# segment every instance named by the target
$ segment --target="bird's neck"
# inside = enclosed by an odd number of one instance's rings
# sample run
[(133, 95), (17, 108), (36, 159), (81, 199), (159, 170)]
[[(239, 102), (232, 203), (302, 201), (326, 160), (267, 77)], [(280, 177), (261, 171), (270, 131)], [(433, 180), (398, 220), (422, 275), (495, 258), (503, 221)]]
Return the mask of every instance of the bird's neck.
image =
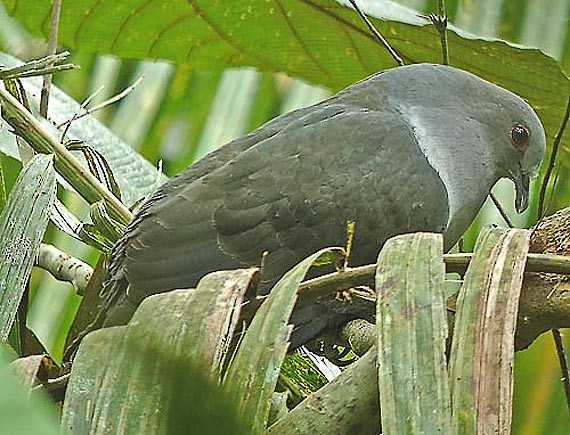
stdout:
[[(438, 174), (445, 186), (448, 196), (448, 222), (444, 235), (447, 243), (455, 241), (462, 235), (473, 220), (486, 199), (490, 190), (498, 179), (498, 171), (495, 166), (494, 159), (484, 142), (484, 138), (469, 136), (471, 131), (455, 131), (456, 135), (450, 135), (449, 129), (458, 129), (462, 126), (450, 125), (444, 125), (432, 122), (425, 122), (427, 118), (425, 112), (420, 116), (412, 112), (407, 114), (415, 136), (422, 152), (425, 156), (428, 162)], [(449, 144), (449, 138), (455, 136), (455, 143)], [(481, 131), (476, 128), (472, 131)]]

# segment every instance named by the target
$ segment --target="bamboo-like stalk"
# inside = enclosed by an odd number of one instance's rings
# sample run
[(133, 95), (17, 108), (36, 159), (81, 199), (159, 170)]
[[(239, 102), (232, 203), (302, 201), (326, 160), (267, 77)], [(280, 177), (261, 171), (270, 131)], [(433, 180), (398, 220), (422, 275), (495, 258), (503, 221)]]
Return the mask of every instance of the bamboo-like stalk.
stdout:
[(115, 196), (90, 172), (83, 165), (72, 153), (41, 125), (39, 121), (13, 96), (4, 88), (0, 86), (0, 104), (2, 108), (2, 116), (14, 129), (17, 135), (23, 138), (38, 152), (46, 154), (55, 154), (55, 168), (78, 192), (88, 203), (92, 204), (98, 201), (103, 200), (107, 206), (111, 215), (126, 225), (132, 218), (132, 214), (126, 206)]

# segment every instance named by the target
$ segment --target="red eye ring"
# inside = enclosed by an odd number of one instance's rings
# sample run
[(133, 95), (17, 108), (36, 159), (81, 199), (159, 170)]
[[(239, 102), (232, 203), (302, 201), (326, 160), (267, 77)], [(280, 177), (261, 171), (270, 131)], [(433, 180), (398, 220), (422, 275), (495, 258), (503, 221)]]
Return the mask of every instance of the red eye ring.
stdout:
[(527, 127), (520, 123), (516, 123), (511, 129), (511, 140), (514, 146), (520, 150), (524, 151), (527, 147), (530, 136), (530, 133)]

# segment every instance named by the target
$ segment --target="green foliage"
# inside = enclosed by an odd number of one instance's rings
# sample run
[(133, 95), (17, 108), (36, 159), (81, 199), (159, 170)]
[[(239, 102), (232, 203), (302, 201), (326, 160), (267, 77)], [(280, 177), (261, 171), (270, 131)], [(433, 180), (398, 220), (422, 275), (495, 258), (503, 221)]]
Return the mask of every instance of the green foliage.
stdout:
[[(162, 2), (89, 0), (78, 2), (64, 2), (60, 26), (60, 43), (74, 50), (74, 60), (83, 69), (58, 75), (55, 82), (80, 101), (105, 82), (107, 97), (121, 90), (146, 72), (145, 82), (122, 102), (95, 114), (153, 163), (163, 158), (165, 173), (173, 176), (206, 150), (238, 136), (284, 110), (311, 103), (327, 93), (272, 72), (278, 71), (336, 90), (364, 76), (395, 64), (377, 44), (354, 13), (331, 0), (260, 1), (172, 1), (167, 11)], [(551, 1), (548, 8), (536, 9), (539, 2), (502, 1), (498, 2), (447, 0), (448, 14), (456, 26), (449, 34), (451, 64), (466, 69), (521, 94), (533, 104), (545, 124), (550, 140), (557, 131), (569, 91), (566, 75), (570, 62), (565, 2)], [(567, 421), (556, 361), (548, 341), (543, 339), (517, 357), (514, 432), (551, 429), (566, 434)], [(88, 141), (109, 158), (127, 203), (132, 204), (160, 182), (152, 166), (140, 161), (118, 138), (89, 117), (75, 124), (71, 136)], [(30, 325), (48, 349), (57, 359), (79, 299), (42, 272), (32, 276)], [(392, 20), (374, 21), (407, 61), (440, 62), (439, 38), (433, 28), (413, 12), (391, 9), (382, 1), (379, 9)], [(47, 35), (50, 0), (3, 0), (7, 9), (32, 35)], [(568, 153), (565, 145), (558, 166), (558, 176), (550, 211), (568, 203)], [(48, 241), (94, 264), (97, 253), (48, 228)], [(50, 103), (50, 117), (61, 123), (78, 109), (55, 90)], [(0, 188), (9, 193), (17, 175), (18, 163), (2, 155)], [(466, 236), (466, 248), (472, 248), (480, 227), (490, 222), (505, 223), (487, 206)], [(473, 35), (504, 38), (510, 41), (538, 47), (558, 59), (558, 63), (543, 53), (490, 40), (475, 39)], [(177, 65), (141, 63), (94, 55), (98, 53), (112, 54), (123, 59), (170, 59)], [(425, 12), (435, 11), (437, 1), (400, 0), (402, 4), (415, 6)], [(65, 203), (83, 219), (89, 213), (71, 193)], [(9, 152), (4, 144), (13, 138), (3, 127), (0, 133), (1, 151), (15, 158), (14, 147)], [(22, 58), (38, 57), (30, 37), (20, 54)], [(512, 204), (510, 186), (502, 185), (500, 195), (507, 208)], [(229, 66), (255, 66), (264, 72), (241, 71), (221, 72)], [(515, 221), (519, 225), (530, 225), (532, 214)], [(306, 92), (304, 99), (295, 97)]]
[(26, 282), (31, 270), (35, 256), (43, 237), (49, 218), (49, 211), (55, 200), (56, 186), (55, 172), (53, 166), (53, 156), (45, 155), (37, 155), (25, 165), (11, 193), (7, 204), (0, 217), (0, 251), (2, 255), (2, 261), (0, 265), (0, 340), (7, 340), (26, 286)]
[[(229, 4), (218, 1), (171, 2), (167, 9), (160, 3), (133, 0), (118, 2), (110, 0), (98, 1), (91, 0), (64, 4), (59, 27), (59, 41), (72, 49), (108, 53), (122, 57), (166, 59), (204, 69), (251, 65), (267, 71), (282, 71), (336, 91), (370, 74), (395, 65), (394, 61), (363, 26), (358, 16), (349, 9), (330, 0), (276, 2), (241, 0)], [(451, 28), (448, 44), (451, 48), (451, 64), (475, 73), (513, 91), (526, 98), (538, 109), (549, 136), (553, 137), (563, 113), (565, 98), (570, 88), (569, 83), (555, 61), (537, 50), (520, 49), (500, 41), (474, 39), (472, 34)], [(410, 10), (393, 10), (388, 16), (390, 21), (373, 20), (376, 25), (407, 63), (441, 62), (440, 38), (433, 26)], [(8, 11), (19, 19), (30, 31), (47, 35), (46, 25), (49, 21), (50, 2), (46, 0), (5, 0)]]

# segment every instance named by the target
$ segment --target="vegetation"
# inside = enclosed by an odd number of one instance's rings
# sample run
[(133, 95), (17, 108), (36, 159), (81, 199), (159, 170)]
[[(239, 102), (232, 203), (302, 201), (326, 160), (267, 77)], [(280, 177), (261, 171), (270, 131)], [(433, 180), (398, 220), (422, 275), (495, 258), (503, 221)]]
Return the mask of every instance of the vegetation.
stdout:
[[(492, 223), (505, 228), (505, 221), (489, 202), (463, 239), (462, 250), (476, 251), (456, 306), (455, 335), (463, 338), (446, 347), (448, 296), (458, 290), (457, 276), (443, 275), (454, 259), (442, 255), (439, 237), (414, 234), (386, 246), (376, 265), (355, 274), (351, 285), (375, 284), (369, 270), (382, 270), (375, 282), (389, 298), (376, 304), (356, 294), (353, 309), (380, 313), (358, 355), (381, 343), (304, 403), (304, 396), (322, 385), (309, 364), (297, 355), (286, 357), (289, 317), (296, 301), (304, 304), (302, 281), (309, 266), (323, 251), (304, 261), (289, 273), (255, 314), (238, 309), (255, 271), (226, 272), (205, 277), (196, 291), (178, 292), (146, 300), (129, 326), (89, 333), (75, 356), (71, 378), (67, 379), (64, 349), (94, 317), (102, 265), (101, 254), (108, 252), (137, 202), (161, 183), (215, 147), (254, 128), (277, 114), (311, 103), (370, 74), (397, 65), (354, 11), (332, 0), (194, 2), (94, 1), (64, 2), (58, 22), (58, 45), (73, 54), (56, 62), (64, 71), (68, 62), (82, 67), (56, 73), (49, 101), (48, 122), (37, 123), (21, 105), (0, 93), (3, 119), (0, 134), (0, 250), (0, 327), (4, 344), (3, 367), (10, 360), (33, 398), (30, 402), (7, 370), (0, 371), (0, 415), (7, 433), (58, 430), (50, 404), (62, 404), (61, 392), (68, 388), (59, 419), (69, 432), (179, 433), (192, 427), (196, 433), (265, 433), (267, 424), (286, 414), (283, 401), (273, 390), (286, 391), (289, 407), (302, 403), (271, 427), (270, 433), (347, 433), (379, 433), (379, 389), (385, 433), (443, 430), (467, 433), (496, 430), (518, 433), (566, 433), (570, 422), (555, 350), (549, 335), (537, 336), (549, 328), (568, 326), (568, 318), (546, 310), (538, 323), (536, 313), (544, 306), (524, 294), (546, 294), (560, 312), (568, 311), (563, 276), (522, 276), (528, 251), (564, 254), (566, 213), (544, 222), (538, 231), (480, 230)], [(536, 109), (547, 130), (550, 154), (570, 97), (567, 6), (554, 0), (548, 8), (537, 9), (538, 2), (447, 1), (449, 62), (509, 89), (526, 98)], [(425, 14), (437, 12), (437, 1), (401, 0), (396, 3), (364, 1), (370, 14), (386, 17), (372, 21), (406, 63), (442, 61), (441, 36)], [(24, 102), (8, 70), (24, 61), (47, 55), (52, 1), (43, 0), (2, 0), (8, 16), (0, 16), (2, 53), (0, 79)], [(102, 178), (110, 173), (97, 156), (104, 156), (119, 186), (122, 204), (109, 205), (105, 191), (119, 192), (110, 181), (102, 189), (60, 159), (33, 155), (23, 140), (16, 142), (12, 129), (47, 154), (66, 152), (51, 148), (62, 142), (76, 159), (93, 166)], [(563, 141), (545, 197), (547, 215), (568, 205), (568, 153)], [(517, 227), (529, 228), (537, 222), (540, 182), (549, 164), (546, 160), (534, 186), (529, 213), (515, 216), (510, 183), (500, 183), (493, 191)], [(74, 114), (83, 113), (76, 102), (95, 95), (88, 108), (116, 94), (121, 100), (67, 124)], [(33, 114), (37, 117), (42, 81), (37, 78), (21, 78)], [(46, 224), (56, 191), (54, 165), (59, 173), (56, 195), (70, 215)], [(528, 257), (527, 273), (533, 260), (547, 261), (533, 270), (566, 271), (550, 257)], [(492, 294), (500, 295), (489, 309), (493, 321), (485, 324), (477, 307)], [(242, 341), (228, 344), (242, 328), (238, 315), (254, 317)], [(54, 259), (78, 271), (71, 276), (52, 276)], [(317, 289), (330, 296), (342, 289), (334, 277)], [(418, 317), (401, 316), (403, 299), (418, 309)], [(518, 336), (513, 336), (517, 302), (522, 288)], [(362, 337), (344, 328), (341, 339)], [(390, 283), (407, 276), (415, 277), (394, 288)], [(39, 243), (43, 254), (30, 271)], [(424, 340), (415, 340), (414, 331), (426, 331)], [(392, 331), (385, 319), (401, 322)], [(500, 286), (485, 285), (493, 275)], [(284, 358), (289, 370), (279, 375)], [(529, 348), (514, 355), (514, 347)], [(36, 68), (53, 68), (50, 61)]]

